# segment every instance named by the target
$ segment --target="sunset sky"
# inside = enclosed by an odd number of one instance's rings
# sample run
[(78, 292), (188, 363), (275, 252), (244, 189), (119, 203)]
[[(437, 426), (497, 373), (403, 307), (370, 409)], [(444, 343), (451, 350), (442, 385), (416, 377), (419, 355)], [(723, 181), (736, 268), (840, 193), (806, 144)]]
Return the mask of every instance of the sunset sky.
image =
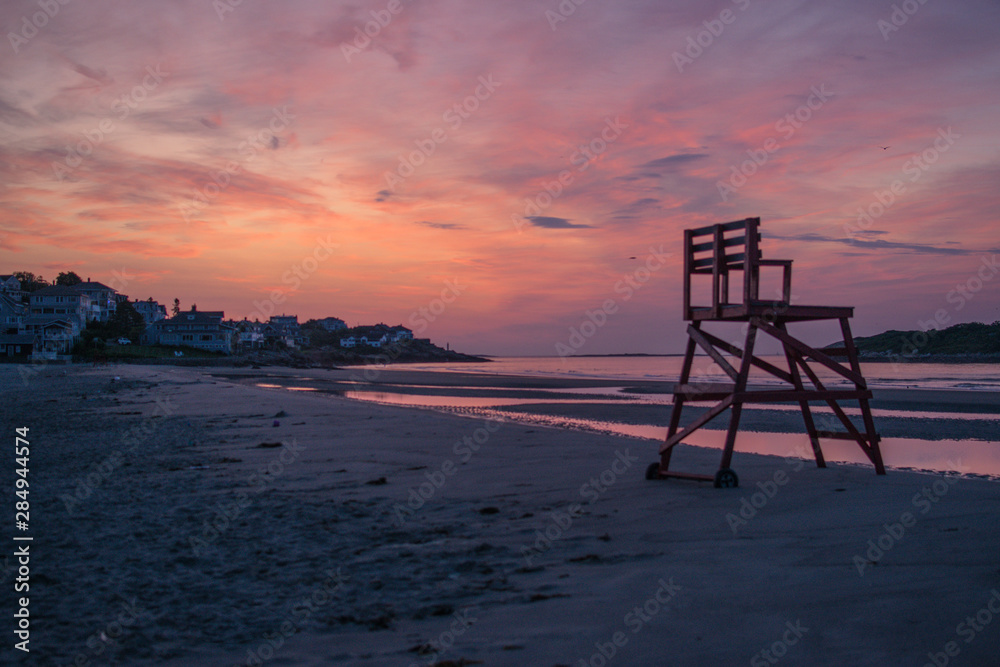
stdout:
[[(68, 269), (137, 297), (225, 312), (230, 318), (285, 312), (305, 319), (330, 315), (355, 323), (404, 323), (439, 344), (474, 353), (548, 354), (609, 298), (617, 307), (579, 353), (682, 352), (680, 245), (684, 228), (760, 215), (766, 256), (795, 259), (793, 283), (797, 303), (855, 305), (855, 334), (914, 328), (943, 308), (950, 323), (1000, 320), (1000, 66), (1000, 4), (983, 0), (865, 1), (707, 1), (514, 0), (505, 2), (362, 0), (351, 2), (234, 0), (4, 1), (0, 12), (0, 274), (26, 269), (49, 279)], [(875, 214), (859, 224), (859, 208)]]

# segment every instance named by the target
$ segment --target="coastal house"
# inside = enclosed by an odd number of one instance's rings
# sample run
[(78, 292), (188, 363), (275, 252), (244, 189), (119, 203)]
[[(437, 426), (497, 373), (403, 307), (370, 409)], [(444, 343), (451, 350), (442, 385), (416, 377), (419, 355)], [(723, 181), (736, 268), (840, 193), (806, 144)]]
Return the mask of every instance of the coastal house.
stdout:
[(50, 315), (28, 315), (25, 324), (25, 335), (33, 336), (32, 358), (53, 360), (68, 357), (71, 353), (73, 346), (81, 331), (78, 320), (74, 318), (57, 318)]
[(151, 297), (145, 301), (135, 300), (132, 304), (133, 308), (142, 316), (147, 326), (161, 320), (166, 319), (166, 307), (153, 300)]
[(0, 334), (19, 334), (24, 328), (24, 324), (28, 309), (26, 305), (19, 300), (5, 293), (0, 293)]
[(0, 357), (15, 358), (22, 358), (27, 359), (33, 352), (38, 340), (37, 336), (30, 334), (6, 334), (0, 333)]
[(390, 328), (390, 334), (392, 342), (401, 342), (413, 340), (413, 331), (401, 325), (398, 325)]
[(316, 323), (328, 332), (335, 332), (345, 330), (347, 329), (347, 325), (342, 319), (334, 317), (327, 317), (322, 319), (316, 320)]
[(33, 326), (38, 326), (39, 321), (47, 321), (57, 319), (67, 320), (73, 323), (77, 332), (83, 329), (89, 321), (93, 320), (98, 310), (93, 309), (91, 299), (86, 292), (68, 286), (55, 285), (44, 287), (29, 294), (29, 318), (43, 318), (43, 320), (36, 319)]
[(350, 329), (350, 335), (342, 337), (340, 341), (340, 347), (354, 347), (358, 346), (381, 347), (394, 343), (413, 340), (413, 332), (407, 328), (401, 325), (390, 327), (382, 323), (371, 326), (361, 326)]
[(226, 324), (232, 327), (234, 331), (234, 349), (241, 351), (245, 351), (262, 349), (265, 344), (265, 339), (263, 331), (265, 325), (257, 321), (251, 321), (247, 319), (239, 321), (226, 322)]
[(193, 305), (190, 311), (180, 313), (173, 317), (157, 321), (150, 325), (143, 334), (142, 340), (143, 344), (155, 344), (171, 346), (186, 346), (208, 351), (222, 352), (228, 354), (232, 353), (235, 328), (223, 323), (224, 311), (197, 311)]
[(12, 274), (6, 274), (4, 275), (0, 275), (0, 294), (9, 296), (10, 297), (17, 301), (21, 301), (23, 296), (22, 286), (19, 280)]
[(113, 288), (96, 281), (92, 281), (88, 280), (72, 286), (71, 288), (88, 296), (90, 300), (90, 305), (93, 315), (90, 319), (96, 320), (100, 322), (107, 322), (115, 311), (117, 304), (117, 291)]
[(385, 325), (380, 324), (369, 327), (359, 327), (361, 334), (358, 338), (358, 344), (364, 346), (381, 347), (390, 341), (390, 335), (388, 329)]
[(301, 332), (300, 326), (296, 315), (282, 315), (278, 316), (271, 316), (263, 328), (265, 343), (269, 346), (276, 346), (282, 344), (291, 348), (297, 347), (305, 344), (305, 339)]

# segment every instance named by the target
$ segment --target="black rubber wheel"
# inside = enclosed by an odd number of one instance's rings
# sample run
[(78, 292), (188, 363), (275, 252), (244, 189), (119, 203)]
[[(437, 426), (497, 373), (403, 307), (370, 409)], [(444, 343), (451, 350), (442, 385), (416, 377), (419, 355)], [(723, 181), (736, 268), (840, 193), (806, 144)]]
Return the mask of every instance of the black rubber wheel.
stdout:
[(727, 468), (723, 468), (716, 473), (714, 483), (715, 488), (736, 488), (739, 484), (738, 475), (731, 469)]
[(659, 479), (659, 474), (660, 462), (654, 462), (649, 465), (646, 470), (645, 476), (646, 480), (655, 480)]

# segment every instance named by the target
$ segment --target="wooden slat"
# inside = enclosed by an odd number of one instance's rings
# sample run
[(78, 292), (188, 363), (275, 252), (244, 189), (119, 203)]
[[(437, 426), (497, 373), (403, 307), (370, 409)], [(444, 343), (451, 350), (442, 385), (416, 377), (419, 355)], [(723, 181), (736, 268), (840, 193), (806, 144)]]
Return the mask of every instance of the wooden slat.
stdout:
[(720, 354), (699, 329), (689, 324), (688, 331), (689, 337), (695, 341), (719, 366), (732, 380), (736, 381), (739, 375), (736, 369), (732, 367), (726, 359)]
[[(786, 371), (763, 360), (753, 355), (750, 362), (755, 366), (787, 382), (793, 384), (792, 376)], [(743, 351), (737, 347), (707, 332), (701, 332), (712, 344), (742, 359)]]
[[(722, 265), (733, 269), (742, 269), (745, 258), (745, 253), (741, 252), (732, 254), (725, 255)], [(715, 255), (711, 256), (692, 260), (692, 267), (696, 269), (715, 265), (717, 257)]]
[(820, 438), (828, 439), (843, 440), (858, 441), (859, 436), (864, 442), (869, 439), (863, 434), (856, 436), (847, 432), (828, 432), (821, 432)]
[(663, 479), (666, 478), (675, 478), (696, 481), (714, 482), (714, 475), (707, 475), (692, 473), (669, 471), (659, 473), (659, 478)]
[(788, 334), (766, 323), (758, 318), (754, 318), (754, 322), (759, 328), (797, 350), (804, 355), (824, 365), (862, 388), (866, 387), (866, 380), (858, 373), (844, 367), (826, 355), (794, 338)]
[(689, 229), (684, 232), (684, 260), (683, 293), (683, 316), (686, 321), (690, 321), (692, 317), (691, 290), (691, 281), (694, 270), (693, 264), (693, 254), (691, 251), (692, 235)]
[[(708, 250), (713, 250), (717, 247), (715, 240), (692, 245), (691, 250), (696, 253)], [(746, 237), (744, 236), (725, 238), (722, 243), (722, 247), (730, 247), (745, 244)]]
[(745, 403), (758, 402), (762, 403), (779, 402), (798, 402), (804, 400), (811, 402), (834, 400), (856, 400), (860, 398), (871, 398), (871, 390), (828, 390), (824, 391), (810, 390), (799, 391), (795, 390), (756, 390), (734, 393), (734, 403)]
[(682, 431), (668, 438), (660, 448), (660, 454), (669, 449), (681, 442), (681, 440), (697, 430), (723, 412), (724, 410), (729, 408), (732, 402), (732, 395), (728, 395), (725, 399), (698, 418)]
[(759, 224), (760, 218), (756, 218), (748, 218), (741, 220), (725, 223), (716, 224), (691, 230), (694, 236), (700, 236), (714, 233), (716, 228), (722, 228), (723, 231), (730, 231), (747, 227), (748, 222), (755, 221)]

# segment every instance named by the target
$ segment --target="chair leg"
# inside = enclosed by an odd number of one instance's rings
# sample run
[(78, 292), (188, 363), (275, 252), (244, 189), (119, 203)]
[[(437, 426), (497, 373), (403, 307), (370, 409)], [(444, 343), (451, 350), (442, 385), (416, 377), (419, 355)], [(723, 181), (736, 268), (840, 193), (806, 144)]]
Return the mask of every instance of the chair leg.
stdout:
[[(746, 390), (750, 370), (752, 366), (753, 352), (757, 330), (755, 323), (751, 321), (747, 331), (743, 355), (739, 372), (734, 389), (734, 394), (740, 394)], [(742, 400), (738, 399), (733, 402), (731, 416), (722, 457), (720, 464), (720, 469), (730, 468), (742, 409)]]
[[(814, 457), (818, 468), (826, 468), (825, 459), (821, 447), (818, 434), (808, 401), (803, 400), (799, 402), (807, 432), (809, 436)], [(797, 353), (784, 342), (783, 347), (789, 368), (789, 372), (792, 377), (794, 389), (801, 392), (805, 391), (797, 361)], [(787, 334), (787, 326), (782, 321), (777, 327)]]
[[(684, 398), (675, 394), (673, 401), (671, 416), (666, 440), (669, 441), (671, 437), (675, 435), (679, 428), (681, 415), (684, 403)], [(686, 385), (690, 378), (690, 373), (696, 346), (695, 340), (689, 337), (678, 385)], [(670, 460), (673, 448), (664, 451), (661, 455), (660, 470), (664, 472), (669, 470)], [(698, 324), (693, 325), (698, 329)]]
[[(868, 398), (860, 398), (859, 403), (870, 452), (866, 452), (874, 465), (878, 475), (886, 474), (883, 460), (881, 454), (879, 443), (880, 438), (875, 429)], [(861, 375), (860, 365), (856, 349), (854, 345), (848, 318), (841, 318), (840, 322), (844, 339), (845, 347), (852, 370), (859, 375)], [(860, 390), (868, 387), (856, 385)]]

